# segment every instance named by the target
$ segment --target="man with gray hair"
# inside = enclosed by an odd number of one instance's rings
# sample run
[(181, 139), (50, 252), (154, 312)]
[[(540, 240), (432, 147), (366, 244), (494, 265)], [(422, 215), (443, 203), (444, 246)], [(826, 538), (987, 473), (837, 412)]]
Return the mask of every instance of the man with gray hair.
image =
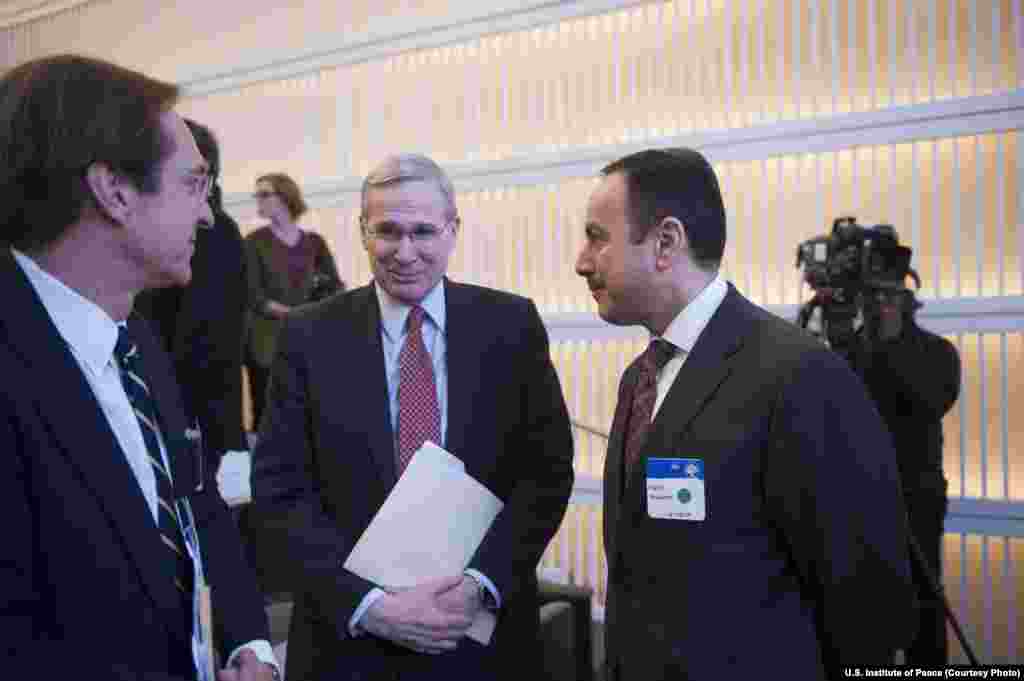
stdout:
[[(286, 674), (289, 679), (472, 679), (537, 678), (540, 660), (536, 565), (562, 520), (573, 482), (571, 429), (558, 378), (550, 359), (547, 334), (533, 302), (517, 295), (450, 281), (445, 275), (460, 226), (451, 180), (431, 158), (412, 154), (389, 157), (367, 176), (362, 187), (360, 226), (374, 281), (291, 314), (280, 337), (253, 467), (254, 500), (271, 519), (282, 549), (291, 557), (295, 598)], [(414, 452), (428, 439), (444, 447), (464, 462), (466, 471), (505, 503), (464, 573), (390, 593), (341, 566), (395, 484)], [(498, 625), (487, 647), (466, 637), (468, 627), (482, 607), (496, 611)]]

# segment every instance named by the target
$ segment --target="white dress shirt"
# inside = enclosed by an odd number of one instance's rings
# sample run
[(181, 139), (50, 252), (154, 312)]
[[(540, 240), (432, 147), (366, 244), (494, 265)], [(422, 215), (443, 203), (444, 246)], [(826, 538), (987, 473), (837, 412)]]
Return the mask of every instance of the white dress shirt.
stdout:
[[(154, 523), (154, 532), (159, 532), (158, 498), (154, 468), (150, 461), (140, 425), (121, 382), (120, 370), (113, 354), (118, 336), (118, 324), (101, 308), (41, 268), (34, 260), (17, 250), (11, 249), (12, 254), (38, 295), (51, 319), (76, 360), (96, 398), (142, 491)], [(260, 660), (281, 671), (268, 641), (258, 639), (234, 650), (228, 660), (229, 667), (243, 647), (251, 649)], [(163, 438), (157, 429), (157, 437), (165, 469), (171, 473)]]
[[(425, 312), (421, 330), (422, 339), (433, 365), (440, 418), (440, 429), (442, 442), (437, 444), (443, 447), (446, 440), (448, 407), (447, 393), (446, 308), (443, 281), (437, 283), (418, 304)], [(381, 337), (385, 363), (394, 449), (397, 453), (398, 394), (400, 370), (399, 355), (407, 337), (406, 321), (412, 306), (399, 301), (386, 292), (382, 287), (375, 285), (381, 318)], [(382, 590), (374, 587), (362, 600), (349, 621), (349, 631), (354, 636), (362, 633), (358, 623), (372, 604), (386, 593)], [(466, 573), (485, 587), (494, 599), (495, 604), (500, 607), (501, 601), (500, 594), (491, 580), (477, 570), (467, 568)]]
[(676, 349), (676, 354), (667, 362), (658, 375), (656, 403), (652, 412), (652, 422), (655, 417), (668, 392), (679, 373), (687, 357), (710, 320), (721, 304), (729, 289), (719, 273), (715, 277), (698, 295), (698, 296), (681, 310), (668, 326), (662, 338), (672, 344)]

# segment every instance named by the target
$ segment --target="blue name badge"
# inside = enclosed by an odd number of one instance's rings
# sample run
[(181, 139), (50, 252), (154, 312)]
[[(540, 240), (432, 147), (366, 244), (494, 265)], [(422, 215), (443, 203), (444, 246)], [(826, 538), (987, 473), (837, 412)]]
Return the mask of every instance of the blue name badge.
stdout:
[(646, 483), (648, 515), (652, 518), (673, 520), (704, 521), (706, 517), (706, 504), (704, 466), (702, 459), (648, 458)]

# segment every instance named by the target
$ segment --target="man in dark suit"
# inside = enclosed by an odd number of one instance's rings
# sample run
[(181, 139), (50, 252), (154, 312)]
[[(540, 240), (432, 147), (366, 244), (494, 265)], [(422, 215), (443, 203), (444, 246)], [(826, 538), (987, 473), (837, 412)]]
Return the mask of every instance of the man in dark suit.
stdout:
[[(571, 430), (558, 378), (550, 359), (547, 334), (533, 302), (518, 296), (450, 281), (444, 276), (459, 226), (452, 183), (438, 165), (424, 156), (402, 155), (386, 159), (363, 184), (361, 230), (374, 275), (373, 283), (294, 312), (287, 320), (279, 342), (253, 466), (254, 498), (282, 532), (282, 550), (294, 566), (295, 601), (286, 674), (290, 681), (313, 679), (455, 679), (537, 678), (540, 657), (536, 565), (562, 519), (573, 482)], [(505, 503), (464, 574), (389, 593), (342, 567), (351, 549), (387, 497), (410, 455), (426, 440), (436, 441), (464, 462), (465, 470)], [(497, 627), (488, 647), (466, 638), (467, 627), (482, 607), (497, 611)]]
[(769, 670), (796, 681), (839, 677), (841, 665), (886, 663), (912, 637), (915, 600), (911, 584), (905, 515), (891, 441), (864, 388), (843, 359), (795, 327), (750, 303), (717, 273), (725, 245), (725, 213), (717, 180), (708, 162), (694, 150), (643, 151), (610, 164), (588, 203), (585, 242), (575, 268), (588, 281), (603, 319), (617, 325), (643, 325), (653, 336), (651, 346), (623, 373), (604, 477), (604, 532), (608, 566), (606, 642), (608, 679), (636, 681), (760, 678)]
[(119, 680), (186, 681), (207, 668), (202, 653), (206, 586), (211, 590), (217, 652), (227, 665), (217, 673), (219, 681), (269, 681), (276, 672), (261, 597), (243, 556), (232, 520), (197, 452), (201, 445), (189, 427), (170, 361), (143, 320), (132, 313), (133, 299), (145, 287), (187, 284), (197, 224), (213, 220), (205, 200), (209, 186), (207, 167), (182, 119), (172, 111), (179, 88), (105, 62), (74, 56), (59, 56), (29, 62), (7, 72), (0, 82), (0, 235), (0, 285), (5, 294), (0, 317), (0, 372), (7, 386), (0, 399), (0, 511), (7, 527), (0, 554), (0, 635), (6, 674), (14, 678), (83, 676)]
[(223, 454), (228, 451), (249, 449), (242, 426), (242, 349), (245, 330), (246, 291), (245, 258), (243, 241), (237, 222), (225, 212), (217, 179), (221, 166), (217, 141), (211, 130), (193, 121), (185, 119), (198, 149), (209, 165), (212, 178), (209, 201), (214, 220), (211, 229), (197, 230), (195, 252), (191, 262), (192, 278), (187, 287), (175, 286), (146, 290), (136, 298), (134, 309), (152, 321), (172, 357), (188, 415), (197, 421), (206, 446), (205, 463), (216, 473)]

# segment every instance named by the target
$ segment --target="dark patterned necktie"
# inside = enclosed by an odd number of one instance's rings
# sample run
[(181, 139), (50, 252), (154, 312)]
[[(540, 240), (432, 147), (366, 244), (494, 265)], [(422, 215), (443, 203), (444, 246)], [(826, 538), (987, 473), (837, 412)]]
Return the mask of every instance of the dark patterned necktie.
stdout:
[(411, 309), (407, 321), (407, 335), (399, 356), (398, 419), (398, 441), (397, 474), (401, 476), (415, 452), (428, 440), (441, 446), (440, 415), (432, 360), (424, 344), (421, 330), (424, 316), (424, 310), (418, 306)]
[(119, 325), (118, 338), (114, 352), (121, 369), (120, 374), (125, 391), (139, 423), (147, 450), (148, 457), (155, 473), (158, 502), (158, 524), (162, 544), (167, 549), (166, 564), (176, 587), (186, 596), (191, 594), (193, 581), (191, 561), (185, 549), (184, 539), (175, 509), (173, 490), (170, 477), (162, 459), (157, 435), (158, 424), (155, 403), (146, 384), (142, 378), (138, 349), (125, 325)]
[(638, 461), (648, 433), (657, 397), (657, 374), (674, 355), (675, 347), (662, 339), (653, 339), (647, 349), (638, 357), (639, 375), (632, 394), (624, 447), (626, 479), (628, 480), (630, 471)]

